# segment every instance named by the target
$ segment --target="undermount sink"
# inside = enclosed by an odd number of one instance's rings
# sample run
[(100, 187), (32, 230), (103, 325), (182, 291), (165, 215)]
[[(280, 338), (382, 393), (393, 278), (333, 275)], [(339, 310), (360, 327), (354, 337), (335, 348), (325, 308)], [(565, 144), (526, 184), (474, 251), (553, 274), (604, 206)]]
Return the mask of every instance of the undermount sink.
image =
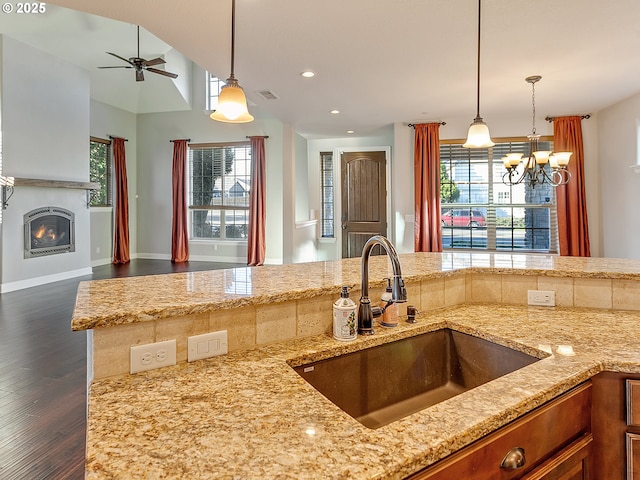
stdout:
[(476, 337), (449, 329), (442, 329), (332, 358), (295, 367), (295, 371), (327, 398), (366, 427), (373, 429), (378, 428), (533, 363), (540, 359), (519, 351)]

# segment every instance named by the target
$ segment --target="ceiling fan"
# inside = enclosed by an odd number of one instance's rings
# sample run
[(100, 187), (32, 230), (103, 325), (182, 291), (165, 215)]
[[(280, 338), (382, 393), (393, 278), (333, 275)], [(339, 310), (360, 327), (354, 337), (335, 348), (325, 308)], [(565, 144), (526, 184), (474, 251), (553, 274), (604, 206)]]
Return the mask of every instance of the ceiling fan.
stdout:
[(144, 76), (143, 72), (146, 71), (177, 79), (177, 74), (157, 69), (151, 67), (166, 63), (164, 59), (158, 57), (150, 60), (146, 60), (140, 57), (140, 26), (137, 26), (137, 56), (127, 59), (111, 52), (105, 52), (107, 53), (129, 64), (130, 65), (97, 67), (101, 69), (118, 68), (131, 68), (135, 69), (136, 77), (136, 81), (144, 81)]

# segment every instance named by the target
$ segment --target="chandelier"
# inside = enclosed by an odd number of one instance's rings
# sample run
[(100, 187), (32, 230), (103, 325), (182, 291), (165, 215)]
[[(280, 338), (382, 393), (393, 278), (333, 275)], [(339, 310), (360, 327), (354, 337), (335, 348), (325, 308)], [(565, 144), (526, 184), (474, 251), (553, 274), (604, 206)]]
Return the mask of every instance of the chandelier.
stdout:
[[(532, 133), (527, 136), (529, 144), (529, 156), (523, 159), (523, 153), (508, 153), (502, 160), (504, 165), (507, 170), (504, 174), (502, 179), (505, 184), (511, 186), (526, 182), (533, 188), (539, 184), (549, 184), (554, 187), (567, 184), (571, 178), (571, 174), (567, 169), (572, 152), (553, 152), (545, 150), (539, 150), (539, 140), (541, 136), (536, 133), (535, 120), (536, 116), (535, 101), (535, 85), (542, 77), (537, 75), (528, 77), (524, 80), (532, 85)], [(517, 171), (522, 160), (523, 166), (522, 174)]]

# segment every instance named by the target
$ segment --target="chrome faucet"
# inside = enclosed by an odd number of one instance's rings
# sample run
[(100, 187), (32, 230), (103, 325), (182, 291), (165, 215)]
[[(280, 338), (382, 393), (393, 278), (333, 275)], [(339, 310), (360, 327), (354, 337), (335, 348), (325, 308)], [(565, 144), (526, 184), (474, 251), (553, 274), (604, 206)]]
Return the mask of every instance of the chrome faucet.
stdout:
[(381, 311), (379, 307), (371, 307), (371, 302), (368, 296), (368, 281), (369, 259), (372, 248), (376, 245), (382, 246), (386, 252), (391, 262), (393, 270), (393, 274), (392, 297), (391, 301), (395, 303), (406, 302), (407, 296), (403, 278), (402, 277), (400, 264), (397, 252), (389, 240), (382, 235), (377, 235), (370, 238), (364, 245), (362, 255), (362, 275), (361, 296), (358, 311), (358, 334), (370, 335), (374, 333), (373, 326), (373, 318), (380, 315)]

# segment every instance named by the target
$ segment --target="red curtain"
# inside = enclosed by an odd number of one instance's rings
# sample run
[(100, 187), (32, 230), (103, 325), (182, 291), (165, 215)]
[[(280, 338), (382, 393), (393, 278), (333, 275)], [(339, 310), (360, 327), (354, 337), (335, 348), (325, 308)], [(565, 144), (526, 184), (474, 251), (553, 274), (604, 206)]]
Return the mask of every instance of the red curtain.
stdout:
[(187, 140), (174, 140), (172, 175), (172, 205), (173, 209), (172, 224), (171, 253), (171, 261), (175, 263), (187, 262), (189, 258), (188, 231), (187, 224), (187, 208), (185, 171), (186, 167), (187, 144)]
[(129, 233), (128, 191), (126, 166), (125, 139), (121, 138), (113, 138), (113, 147), (114, 169), (116, 199), (115, 222), (113, 264), (124, 264), (130, 262)]
[(266, 205), (266, 162), (264, 142), (264, 137), (258, 136), (250, 137), (251, 145), (252, 164), (249, 215), (248, 250), (248, 266), (264, 265), (266, 247), (265, 238)]
[(572, 151), (573, 155), (567, 168), (572, 175), (568, 185), (556, 187), (559, 247), (560, 255), (590, 257), (590, 248), (585, 187), (583, 142), (580, 115), (554, 118), (554, 151)]
[(415, 200), (414, 248), (415, 252), (442, 252), (442, 245), (440, 227), (440, 166), (439, 143), (439, 123), (415, 124), (414, 161)]

